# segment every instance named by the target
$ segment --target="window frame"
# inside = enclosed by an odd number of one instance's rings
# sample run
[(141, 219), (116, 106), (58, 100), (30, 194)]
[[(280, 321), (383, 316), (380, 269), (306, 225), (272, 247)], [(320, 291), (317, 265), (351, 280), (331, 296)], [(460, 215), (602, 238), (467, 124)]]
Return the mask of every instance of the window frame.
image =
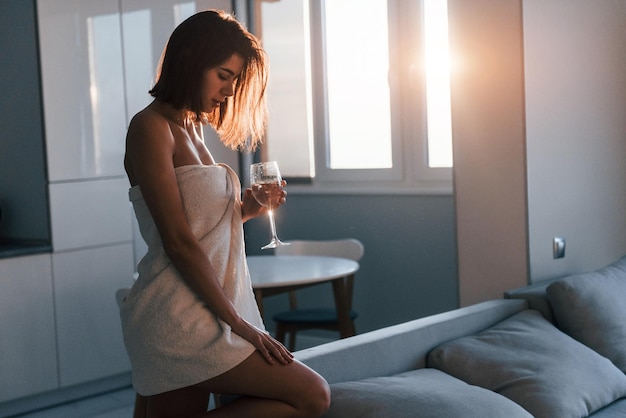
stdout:
[[(305, 193), (447, 194), (452, 194), (452, 168), (432, 168), (428, 166), (425, 71), (420, 69), (423, 65), (423, 35), (421, 29), (423, 10), (423, 0), (387, 0), (389, 28), (389, 67), (392, 156), (392, 167), (388, 169), (330, 169), (327, 95), (324, 54), (324, 47), (326, 43), (323, 16), (324, 0), (309, 0), (309, 24), (310, 30), (312, 103), (315, 176), (310, 178), (287, 178), (290, 192)], [(412, 43), (405, 39), (413, 39)]]

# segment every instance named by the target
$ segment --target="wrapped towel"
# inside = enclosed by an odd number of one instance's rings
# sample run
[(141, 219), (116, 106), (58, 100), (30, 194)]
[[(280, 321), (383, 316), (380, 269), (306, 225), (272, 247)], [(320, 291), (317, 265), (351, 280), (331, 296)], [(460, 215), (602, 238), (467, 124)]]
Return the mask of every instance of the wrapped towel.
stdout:
[[(158, 232), (139, 189), (136, 185), (129, 192), (142, 235), (148, 246), (148, 251), (138, 265), (138, 278), (120, 309), (125, 344), (132, 365), (134, 389), (141, 395), (147, 396), (196, 384), (226, 372), (243, 361), (256, 350), (254, 346), (231, 331), (230, 327), (208, 310), (204, 304), (186, 285), (164, 251)], [(208, 256), (226, 294), (242, 317), (260, 329), (265, 330), (253, 293), (245, 257), (242, 220), (239, 201), (241, 192), (238, 176), (227, 165), (193, 166), (176, 167), (177, 179), (186, 216), (192, 229)]]

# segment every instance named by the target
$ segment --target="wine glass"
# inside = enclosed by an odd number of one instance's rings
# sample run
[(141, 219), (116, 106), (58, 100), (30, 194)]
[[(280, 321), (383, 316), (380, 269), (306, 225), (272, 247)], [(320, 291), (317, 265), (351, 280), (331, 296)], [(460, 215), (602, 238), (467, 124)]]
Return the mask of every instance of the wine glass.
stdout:
[(271, 231), (271, 241), (266, 245), (260, 248), (268, 249), (291, 244), (280, 241), (277, 235), (273, 213), (274, 206), (280, 198), (282, 190), (282, 178), (276, 161), (253, 163), (250, 168), (250, 180), (252, 193), (256, 201), (261, 205), (268, 208), (268, 214)]

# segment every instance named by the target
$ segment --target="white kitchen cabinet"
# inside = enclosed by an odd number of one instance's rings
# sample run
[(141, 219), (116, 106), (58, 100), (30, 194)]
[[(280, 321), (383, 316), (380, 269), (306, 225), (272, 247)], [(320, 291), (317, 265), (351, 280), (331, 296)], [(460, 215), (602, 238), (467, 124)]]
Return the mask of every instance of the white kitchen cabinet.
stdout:
[(133, 237), (132, 230), (132, 214), (128, 196), (129, 183), (126, 178), (109, 178), (84, 181), (58, 183), (49, 185), (50, 212), (52, 231), (52, 244), (55, 252), (131, 241)]
[(124, 174), (122, 161), (126, 128), (124, 86), (119, 6), (118, 1), (86, 0), (39, 0), (37, 4), (47, 157), (48, 165), (48, 181), (53, 182)]
[(0, 259), (0, 402), (30, 395), (56, 388), (58, 384), (56, 347), (51, 268), (51, 256), (46, 254), (13, 258)]
[(132, 243), (127, 244), (53, 254), (53, 265), (55, 308), (57, 323), (58, 355), (61, 388), (99, 379), (130, 371), (130, 365), (124, 348), (118, 308), (114, 296), (117, 289), (132, 285), (133, 262)]

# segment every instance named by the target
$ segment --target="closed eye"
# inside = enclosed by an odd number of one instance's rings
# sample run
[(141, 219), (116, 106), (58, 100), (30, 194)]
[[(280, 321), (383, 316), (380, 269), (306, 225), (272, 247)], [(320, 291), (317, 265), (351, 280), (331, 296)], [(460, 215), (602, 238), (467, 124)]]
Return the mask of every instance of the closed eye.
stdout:
[(226, 80), (232, 79), (232, 83), (236, 82), (240, 75), (241, 74), (236, 74), (228, 68), (226, 67), (220, 67), (218, 73), (221, 79)]

